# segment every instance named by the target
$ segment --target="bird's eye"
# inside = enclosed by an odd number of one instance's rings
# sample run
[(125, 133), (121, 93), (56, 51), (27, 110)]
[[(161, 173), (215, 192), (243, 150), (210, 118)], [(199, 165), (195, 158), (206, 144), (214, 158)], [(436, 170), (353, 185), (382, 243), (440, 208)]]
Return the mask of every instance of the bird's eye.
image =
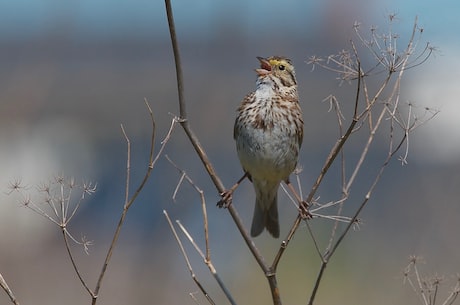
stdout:
[(284, 69), (285, 71), (285, 66), (283, 65), (279, 65), (279, 70), (283, 71)]

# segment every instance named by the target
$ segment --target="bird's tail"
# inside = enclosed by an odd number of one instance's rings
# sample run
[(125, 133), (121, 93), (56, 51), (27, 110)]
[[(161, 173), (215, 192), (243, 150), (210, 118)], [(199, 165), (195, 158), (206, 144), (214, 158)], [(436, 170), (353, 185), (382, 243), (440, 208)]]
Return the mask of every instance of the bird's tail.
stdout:
[(255, 237), (261, 234), (265, 227), (274, 238), (278, 238), (280, 234), (279, 222), (278, 218), (277, 197), (277, 189), (276, 187), (274, 194), (270, 194), (265, 193), (264, 196), (256, 191), (256, 201), (253, 218), (251, 229), (251, 236)]

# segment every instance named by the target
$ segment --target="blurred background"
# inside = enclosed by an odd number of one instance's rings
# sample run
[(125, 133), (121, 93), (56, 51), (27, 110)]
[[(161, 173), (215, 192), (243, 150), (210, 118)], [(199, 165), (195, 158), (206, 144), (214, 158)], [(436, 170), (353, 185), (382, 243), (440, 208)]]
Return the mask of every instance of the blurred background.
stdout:
[[(335, 74), (311, 68), (306, 62), (313, 55), (325, 57), (350, 47), (349, 40), (355, 39), (353, 24), (358, 20), (365, 35), (373, 25), (384, 34), (388, 29), (388, 14), (397, 13), (391, 30), (399, 34), (401, 49), (406, 46), (416, 15), (420, 27), (424, 28), (420, 49), (428, 42), (440, 49), (427, 63), (408, 71), (402, 85), (402, 100), (414, 103), (423, 113), (423, 107), (437, 108), (441, 112), (410, 137), (408, 164), (402, 167), (396, 159), (388, 168), (362, 216), (365, 225), (349, 235), (327, 269), (316, 304), (418, 304), (419, 300), (407, 285), (403, 285), (402, 272), (410, 254), (423, 256), (426, 263), (422, 267), (426, 275), (446, 275), (440, 298), (446, 294), (460, 271), (458, 233), (460, 229), (460, 135), (458, 87), (460, 73), (457, 4), (454, 0), (430, 1), (318, 1), (187, 1), (177, 0), (173, 4), (185, 79), (185, 94), (191, 124), (226, 186), (232, 185), (242, 174), (232, 138), (235, 110), (243, 96), (254, 89), (256, 56), (285, 55), (295, 62), (306, 130), (300, 163), (304, 169), (301, 176), (305, 193), (312, 184), (337, 136), (335, 117), (323, 99), (333, 93), (346, 104), (355, 91), (355, 85), (340, 84)], [(94, 0), (66, 1), (0, 0), (0, 270), (22, 304), (89, 304), (89, 298), (73, 273), (58, 227), (20, 204), (21, 196), (8, 194), (11, 181), (21, 181), (33, 201), (41, 202), (36, 186), (59, 175), (97, 183), (97, 192), (86, 200), (68, 227), (78, 240), (83, 236), (94, 242), (87, 255), (75, 244), (74, 251), (83, 274), (93, 289), (123, 205), (126, 175), (126, 144), (119, 127), (122, 123), (132, 143), (132, 191), (140, 181), (147, 167), (151, 128), (144, 97), (153, 108), (156, 125), (156, 151), (178, 111), (174, 64), (163, 1)], [(99, 304), (195, 304), (188, 294), (197, 291), (162, 212), (165, 208), (173, 219), (180, 219), (203, 247), (202, 219), (198, 196), (190, 186), (183, 185), (175, 201), (171, 199), (181, 174), (161, 156), (146, 187), (129, 213), (100, 294)], [(240, 304), (271, 304), (268, 285), (238, 233), (228, 213), (214, 206), (220, 198), (181, 129), (177, 127), (164, 151), (204, 190), (208, 207), (212, 259), (219, 273)], [(303, 226), (294, 239), (278, 269), (280, 290), (285, 304), (306, 303), (320, 264), (307, 230)], [(356, 194), (350, 205), (357, 205), (386, 152), (378, 143), (351, 194)], [(234, 201), (246, 224), (250, 225), (254, 198), (252, 187), (247, 181), (237, 191)], [(187, 246), (197, 274), (218, 304), (225, 300), (198, 255)], [(340, 195), (338, 172), (333, 170), (318, 195), (326, 202)], [(282, 237), (286, 234), (296, 213), (285, 195), (280, 194)], [(265, 234), (256, 240), (267, 260), (273, 259), (280, 242)], [(312, 227), (325, 246), (331, 223), (325, 220), (313, 220)], [(347, 148), (352, 160), (356, 159), (363, 146)], [(1, 291), (0, 304), (8, 304), (8, 297)]]

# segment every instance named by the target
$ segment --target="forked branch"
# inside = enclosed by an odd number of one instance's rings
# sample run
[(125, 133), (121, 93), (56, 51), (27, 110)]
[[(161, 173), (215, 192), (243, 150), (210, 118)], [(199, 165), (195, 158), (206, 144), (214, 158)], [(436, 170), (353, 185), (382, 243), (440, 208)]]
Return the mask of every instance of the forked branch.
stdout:
[[(122, 124), (121, 127), (122, 132), (127, 144), (127, 157), (126, 172), (125, 195), (125, 202), (123, 208), (123, 210), (114, 233), (111, 243), (109, 247), (98, 278), (94, 292), (91, 296), (92, 298), (92, 305), (96, 304), (105, 274), (117, 242), (126, 217), (129, 209), (132, 205), (144, 187), (150, 176), (153, 169), (155, 142), (156, 126), (152, 110), (148, 102), (145, 101), (149, 114), (151, 123), (152, 134), (151, 132), (149, 159), (147, 168), (142, 181), (140, 183), (134, 193), (130, 196), (131, 159), (131, 142)], [(163, 143), (164, 146), (167, 143)]]
[[(176, 75), (178, 91), (180, 116), (181, 118), (181, 125), (195, 150), (201, 160), (204, 167), (208, 173), (216, 188), (219, 194), (222, 194), (226, 189), (214, 168), (198, 138), (190, 126), (186, 110), (184, 96), (183, 76), (182, 72), (179, 48), (175, 28), (173, 14), (170, 0), (165, 0), (166, 8), (166, 12), (168, 20), (170, 36), (173, 50), (176, 69)], [(234, 205), (230, 204), (227, 208), (248, 247), (265, 274), (270, 278), (273, 278), (273, 273), (256, 246), (250, 237), (249, 233), (244, 226), (242, 221)], [(278, 289), (274, 280), (269, 280), (272, 292)], [(276, 304), (282, 304), (278, 297), (278, 299), (273, 301)]]
[[(396, 47), (397, 36), (392, 33), (381, 42), (377, 41), (376, 32), (372, 31), (373, 38), (367, 42), (358, 31), (359, 25), (355, 25), (358, 37), (377, 62), (367, 70), (362, 68), (357, 48), (352, 41), (352, 52), (342, 51), (338, 56), (330, 56), (326, 60), (316, 57), (310, 58), (310, 63), (338, 73), (341, 81), (356, 81), (356, 91), (351, 120), (347, 128), (343, 128), (343, 115), (337, 100), (333, 106), (336, 110), (339, 124), (340, 136), (330, 151), (320, 172), (304, 201), (302, 203), (302, 192), (299, 196), (294, 192), (295, 200), (301, 204), (306, 203), (307, 215), (332, 219), (335, 223), (326, 250), (321, 250), (307, 221), (307, 227), (310, 232), (322, 262), (312, 293), (309, 299), (309, 304), (313, 304), (325, 270), (329, 261), (350, 231), (358, 222), (361, 211), (367, 204), (386, 167), (394, 156), (407, 142), (409, 134), (418, 123), (405, 122), (398, 111), (400, 104), (400, 81), (405, 70), (423, 63), (430, 55), (435, 50), (427, 45), (421, 54), (416, 55), (413, 62), (408, 61), (414, 53), (417, 42), (415, 37), (418, 29), (416, 18), (411, 38), (406, 49), (399, 53)], [(386, 120), (390, 120), (390, 142), (388, 154), (375, 174), (374, 179), (357, 208), (350, 216), (343, 216), (341, 207), (348, 198), (351, 188), (367, 157), (378, 131)], [(178, 43), (170, 0), (165, 0), (166, 10), (175, 63), (179, 103), (180, 123), (220, 195), (226, 190), (215, 170), (198, 138), (190, 126), (184, 95), (183, 77)], [(285, 251), (304, 218), (302, 213), (299, 213), (282, 243), (271, 265), (267, 264), (243, 224), (234, 206), (230, 203), (228, 210), (246, 243), (268, 280), (274, 304), (281, 304), (281, 300), (276, 275), (278, 265)], [(314, 198), (319, 188), (338, 156), (341, 156), (342, 180), (342, 197), (335, 202), (313, 209)], [(344, 146), (354, 134), (364, 129), (369, 132), (362, 151), (348, 178), (345, 172), (345, 159)], [(386, 73), (379, 85), (372, 94), (365, 80), (372, 74)], [(339, 214), (329, 217), (315, 213), (310, 213), (310, 210), (319, 210), (340, 205)], [(188, 237), (199, 253), (202, 253), (185, 228), (179, 224), (184, 234)], [(404, 133), (397, 142), (395, 130), (398, 126), (403, 127)], [(339, 221), (347, 223), (341, 232), (338, 228)], [(208, 255), (201, 254), (206, 263), (210, 259)], [(391, 90), (388, 98), (382, 99), (382, 95)], [(394, 83), (393, 90), (389, 87)], [(206, 252), (209, 246), (206, 242)], [(335, 65), (333, 69), (328, 65)], [(189, 271), (194, 274), (190, 266)], [(288, 188), (293, 188), (289, 183)], [(203, 288), (203, 293), (207, 296)]]
[[(205, 168), (213, 182), (219, 194), (223, 194), (226, 189), (218, 176), (198, 138), (193, 131), (190, 126), (186, 110), (184, 97), (183, 78), (179, 50), (175, 28), (173, 14), (170, 0), (165, 0), (166, 8), (166, 12), (168, 20), (171, 41), (173, 50), (176, 69), (176, 73), (181, 121), (182, 126), (191, 143), (202, 162)], [(281, 301), (275, 275), (250, 237), (249, 233), (244, 226), (242, 221), (234, 205), (230, 204), (227, 208), (248, 247), (264, 273), (267, 277), (272, 293), (274, 304), (277, 305), (281, 304)]]

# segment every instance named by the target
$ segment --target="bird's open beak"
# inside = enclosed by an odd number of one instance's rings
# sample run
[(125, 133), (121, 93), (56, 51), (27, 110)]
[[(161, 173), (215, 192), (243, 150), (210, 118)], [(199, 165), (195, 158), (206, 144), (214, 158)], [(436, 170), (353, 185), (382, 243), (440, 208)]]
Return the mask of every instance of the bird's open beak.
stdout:
[(256, 69), (255, 70), (258, 75), (261, 76), (269, 74), (271, 71), (271, 66), (269, 62), (266, 58), (261, 57), (257, 57), (260, 63), (260, 68)]

